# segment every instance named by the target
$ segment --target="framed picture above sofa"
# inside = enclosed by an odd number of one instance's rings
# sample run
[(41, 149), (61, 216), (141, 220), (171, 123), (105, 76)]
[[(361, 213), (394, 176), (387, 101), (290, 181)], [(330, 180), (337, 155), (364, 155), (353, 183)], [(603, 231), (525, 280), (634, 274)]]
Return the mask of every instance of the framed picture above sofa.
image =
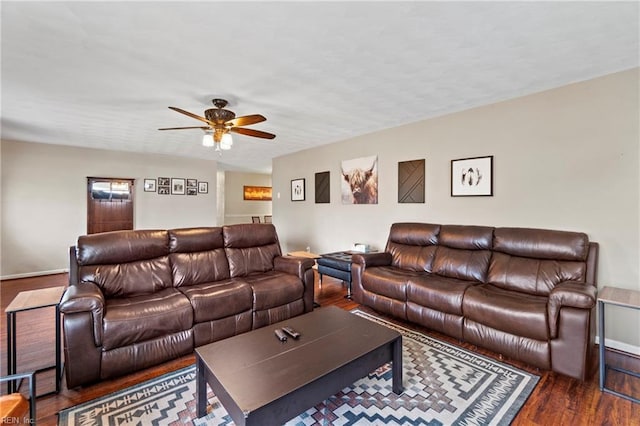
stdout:
[(462, 196), (493, 196), (493, 156), (487, 156), (483, 157), (479, 157), (451, 160), (451, 197)]

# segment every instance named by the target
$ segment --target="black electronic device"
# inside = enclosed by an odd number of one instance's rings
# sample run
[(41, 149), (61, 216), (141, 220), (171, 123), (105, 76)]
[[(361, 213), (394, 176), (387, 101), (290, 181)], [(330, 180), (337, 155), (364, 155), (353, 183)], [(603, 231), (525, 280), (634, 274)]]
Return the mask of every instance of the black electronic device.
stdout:
[(287, 340), (287, 337), (285, 333), (280, 329), (275, 329), (275, 334), (280, 341), (283, 342)]
[(298, 339), (300, 337), (300, 333), (293, 329), (293, 328), (286, 326), (282, 328), (282, 332), (283, 331), (294, 339)]

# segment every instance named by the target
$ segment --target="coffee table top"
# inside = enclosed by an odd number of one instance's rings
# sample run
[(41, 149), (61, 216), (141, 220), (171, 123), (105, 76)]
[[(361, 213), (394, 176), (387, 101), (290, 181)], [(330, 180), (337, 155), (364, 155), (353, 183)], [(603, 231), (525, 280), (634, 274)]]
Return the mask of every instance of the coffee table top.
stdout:
[[(197, 355), (243, 413), (250, 413), (361, 357), (372, 350), (396, 340), (401, 334), (391, 329), (355, 315), (336, 307), (325, 307), (304, 315), (220, 341), (196, 348)], [(285, 342), (280, 342), (274, 334), (274, 329), (289, 325), (302, 334), (298, 341), (290, 338)]]

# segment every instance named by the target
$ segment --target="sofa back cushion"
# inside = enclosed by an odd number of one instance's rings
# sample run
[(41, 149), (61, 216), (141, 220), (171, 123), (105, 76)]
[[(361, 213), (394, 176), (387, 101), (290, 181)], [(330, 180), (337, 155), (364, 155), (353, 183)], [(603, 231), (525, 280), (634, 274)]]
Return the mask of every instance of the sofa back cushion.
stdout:
[(587, 256), (589, 251), (589, 243), (587, 235), (583, 233), (525, 228), (496, 228), (494, 232), (494, 253), (491, 259), (487, 281), (498, 287), (525, 292), (530, 294), (547, 296), (558, 283), (565, 281), (585, 281)]
[(229, 269), (231, 277), (240, 277), (259, 272), (265, 272), (273, 269), (274, 265), (274, 258), (281, 255), (281, 250), (275, 228), (272, 224), (239, 224), (235, 225), (223, 226), (223, 232), (224, 246), (229, 265)]
[(488, 271), (492, 245), (494, 228), (490, 227), (454, 225), (442, 225), (438, 237), (439, 246), (434, 256), (432, 272), (439, 275), (452, 278), (481, 282), (485, 282)]
[(173, 285), (177, 287), (194, 285), (208, 282), (224, 280), (230, 277), (229, 267), (224, 248), (223, 232), (221, 227), (205, 227), (201, 228), (190, 228), (169, 230), (169, 245), (171, 265), (173, 278)]
[(91, 281), (97, 284), (107, 298), (132, 296), (152, 293), (172, 286), (172, 277), (170, 264), (168, 256), (169, 252), (168, 235), (166, 230), (131, 230), (127, 231), (117, 231), (87, 235), (79, 237), (76, 246), (76, 256), (78, 267), (78, 281)]
[(420, 223), (394, 223), (391, 227), (385, 251), (391, 253), (392, 257), (392, 265), (398, 268), (416, 271), (424, 271), (431, 272), (438, 241), (438, 234), (440, 230), (440, 225)]

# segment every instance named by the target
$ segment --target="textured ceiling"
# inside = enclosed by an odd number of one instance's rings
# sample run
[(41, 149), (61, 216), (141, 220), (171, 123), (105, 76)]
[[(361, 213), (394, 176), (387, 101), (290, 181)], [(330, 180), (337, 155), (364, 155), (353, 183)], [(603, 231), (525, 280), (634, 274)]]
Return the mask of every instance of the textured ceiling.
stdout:
[[(273, 157), (448, 113), (527, 94), (639, 66), (639, 3), (583, 2), (470, 2), (260, 2), (1, 2), (2, 102), (1, 139), (217, 159), (223, 169), (270, 172)], [(157, 131), (159, 127), (195, 126), (201, 123), (166, 108), (171, 105), (202, 115), (213, 97), (225, 97), (237, 115), (262, 113), (268, 121), (250, 127), (278, 135), (271, 141), (234, 134), (234, 148), (220, 156), (201, 145), (201, 130)]]

